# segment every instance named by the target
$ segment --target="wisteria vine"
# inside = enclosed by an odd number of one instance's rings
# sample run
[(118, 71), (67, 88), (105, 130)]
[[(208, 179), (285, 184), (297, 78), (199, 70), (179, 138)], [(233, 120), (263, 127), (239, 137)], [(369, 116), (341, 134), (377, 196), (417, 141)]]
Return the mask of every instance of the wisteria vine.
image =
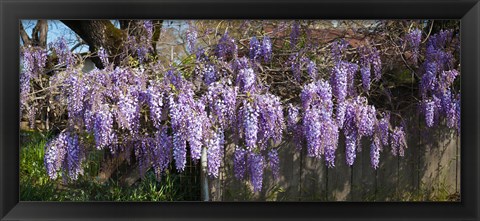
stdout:
[[(226, 32), (218, 38), (218, 42), (211, 51), (204, 49), (198, 40), (197, 30), (192, 26), (186, 32), (187, 52), (195, 57), (194, 77), (180, 68), (172, 66), (161, 71), (155, 69), (155, 65), (147, 66), (115, 66), (109, 61), (107, 52), (101, 48), (98, 53), (105, 68), (84, 73), (73, 65), (79, 61), (67, 48), (63, 39), (50, 46), (50, 52), (55, 52), (59, 62), (65, 65), (65, 74), (56, 74), (49, 79), (65, 92), (60, 95), (68, 114), (68, 127), (46, 144), (45, 165), (49, 178), (56, 179), (63, 170), (62, 176), (75, 180), (82, 174), (82, 164), (91, 147), (107, 150), (114, 154), (120, 151), (133, 151), (141, 174), (152, 168), (159, 179), (172, 163), (179, 173), (185, 169), (188, 154), (195, 163), (201, 159), (202, 148), (207, 148), (208, 175), (216, 179), (225, 165), (226, 149), (231, 145), (235, 146), (232, 158), (234, 175), (237, 179), (249, 181), (256, 193), (261, 190), (265, 168), (271, 170), (275, 179), (280, 179), (281, 149), (290, 138), (300, 152), (305, 148), (308, 156), (324, 160), (329, 169), (336, 166), (341, 137), (344, 137), (344, 152), (347, 165), (353, 166), (358, 151), (362, 150), (362, 138), (370, 141), (371, 168), (379, 168), (380, 157), (388, 147), (394, 156), (404, 156), (407, 145), (407, 128), (404, 121), (392, 110), (377, 106), (369, 99), (374, 84), (381, 85), (385, 74), (382, 68), (382, 50), (372, 42), (354, 48), (346, 39), (335, 39), (328, 47), (331, 64), (328, 70), (317, 69), (317, 58), (304, 56), (300, 46), (302, 25), (297, 21), (292, 24), (289, 38), (291, 54), (284, 60), (291, 65), (288, 73), (300, 87), (299, 100), (287, 100), (272, 92), (262, 79), (266, 67), (276, 58), (274, 37), (266, 35), (251, 37), (245, 49), (239, 46), (239, 41)], [(421, 30), (415, 29), (404, 35), (414, 62), (423, 61), (418, 70), (420, 95), (419, 105), (427, 128), (443, 123), (450, 128), (460, 129), (460, 93), (456, 86), (459, 73), (451, 47), (454, 32), (448, 30), (433, 34), (424, 45)], [(32, 81), (44, 72), (48, 51), (40, 48), (27, 47), (22, 49), (22, 61), (23, 67), (20, 79), (22, 112), (25, 107), (34, 108), (29, 98)], [(148, 63), (151, 49), (152, 23), (146, 20), (142, 25), (146, 35), (140, 38), (129, 37), (128, 47), (134, 48), (140, 63)]]

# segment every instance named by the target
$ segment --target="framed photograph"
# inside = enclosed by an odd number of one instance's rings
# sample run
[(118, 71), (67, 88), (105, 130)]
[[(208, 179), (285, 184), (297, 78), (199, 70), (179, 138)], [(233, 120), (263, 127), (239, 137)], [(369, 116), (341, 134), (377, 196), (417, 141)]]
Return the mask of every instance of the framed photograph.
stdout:
[(253, 220), (257, 219), (322, 220), (479, 220), (479, 118), (480, 4), (478, 0), (456, 1), (277, 1), (95, 1), (18, 1), (0, 0), (0, 123), (0, 220), (105, 220), (109, 219), (144, 220), (201, 220), (210, 219)]

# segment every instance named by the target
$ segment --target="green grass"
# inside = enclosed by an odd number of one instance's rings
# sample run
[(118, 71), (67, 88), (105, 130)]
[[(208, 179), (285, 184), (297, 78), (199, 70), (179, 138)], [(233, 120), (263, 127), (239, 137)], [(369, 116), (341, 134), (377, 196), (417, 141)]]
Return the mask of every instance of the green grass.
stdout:
[(61, 177), (55, 180), (51, 180), (47, 174), (44, 165), (44, 145), (51, 136), (48, 134), (22, 131), (21, 136), (20, 161), (20, 200), (23, 201), (183, 201), (187, 200), (190, 201), (199, 200), (200, 191), (198, 186), (189, 181), (189, 174), (166, 173), (162, 178), (160, 182), (156, 181), (155, 175), (151, 170), (147, 172), (144, 178), (130, 187), (124, 187), (119, 185), (117, 181), (112, 179), (102, 184), (94, 181), (100, 167), (100, 162), (103, 157), (100, 151), (91, 152), (87, 157), (84, 167), (84, 175), (80, 176), (78, 180), (65, 183)]

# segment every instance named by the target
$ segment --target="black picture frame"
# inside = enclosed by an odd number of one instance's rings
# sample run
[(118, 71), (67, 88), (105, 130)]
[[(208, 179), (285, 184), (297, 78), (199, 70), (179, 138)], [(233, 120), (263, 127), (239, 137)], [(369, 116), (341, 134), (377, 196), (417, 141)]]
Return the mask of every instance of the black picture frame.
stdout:
[[(480, 184), (479, 167), (480, 153), (479, 149), (480, 63), (480, 2), (476, 0), (375, 0), (371, 1), (365, 0), (308, 0), (257, 0), (176, 0), (142, 0), (138, 1), (80, 0), (61, 1), (55, 0), (0, 0), (0, 123), (0, 220), (69, 220), (73, 219), (86, 220), (189, 220), (193, 219), (202, 220), (218, 219), (225, 220), (404, 220), (480, 220)], [(414, 19), (461, 19), (461, 88), (462, 92), (461, 107), (461, 202), (436, 202), (402, 203), (398, 202), (374, 203), (330, 202), (307, 203), (280, 202), (276, 203), (246, 202), (239, 203), (227, 202), (177, 202), (173, 203), (113, 202), (19, 202), (19, 147), (19, 34), (18, 29), (20, 19), (134, 19), (160, 18), (165, 19)]]

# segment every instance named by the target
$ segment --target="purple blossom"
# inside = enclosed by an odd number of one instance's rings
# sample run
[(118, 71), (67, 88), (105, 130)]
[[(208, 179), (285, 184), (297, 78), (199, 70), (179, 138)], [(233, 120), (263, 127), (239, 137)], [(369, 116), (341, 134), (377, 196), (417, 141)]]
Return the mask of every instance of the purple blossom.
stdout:
[(251, 68), (243, 68), (245, 69), (240, 69), (239, 72), (237, 80), (240, 83), (241, 87), (240, 87), (242, 92), (246, 93), (247, 92), (251, 92), (255, 89), (256, 75), (253, 69)]
[(335, 66), (332, 71), (331, 79), (332, 89), (333, 87), (333, 92), (339, 102), (343, 102), (346, 98), (348, 93), (352, 94), (349, 90), (350, 87), (353, 87), (353, 78), (354, 74), (358, 69), (358, 65), (352, 63), (341, 61), (335, 65)]
[(234, 174), (237, 179), (242, 180), (245, 178), (246, 168), (247, 167), (246, 163), (246, 159), (247, 151), (237, 146), (234, 153)]
[(371, 164), (374, 169), (376, 169), (379, 167), (380, 149), (381, 143), (380, 138), (377, 137), (379, 136), (374, 136), (374, 138), (371, 144), (370, 154), (371, 160)]
[(64, 161), (66, 154), (68, 146), (68, 137), (67, 133), (60, 133), (57, 137), (49, 141), (46, 145), (44, 160), (45, 167), (48, 175), (51, 179), (56, 179)]
[(133, 134), (135, 134), (138, 132), (140, 125), (140, 107), (139, 100), (137, 96), (135, 96), (135, 92), (136, 92), (134, 87), (131, 86), (126, 89), (126, 91), (119, 94), (118, 108), (117, 113), (117, 121), (121, 129), (128, 130)]
[(86, 97), (86, 86), (83, 78), (77, 72), (73, 72), (66, 81), (69, 85), (67, 89), (67, 104), (68, 114), (69, 120), (73, 120), (83, 116), (84, 108), (84, 97)]
[(315, 62), (310, 60), (308, 60), (307, 67), (307, 72), (310, 77), (314, 80), (316, 80), (318, 76), (318, 74)]
[(190, 27), (186, 33), (187, 50), (191, 53), (193, 53), (195, 52), (195, 48), (197, 39), (197, 31), (193, 24), (190, 24)]
[(73, 66), (75, 62), (75, 58), (73, 54), (68, 47), (68, 44), (64, 38), (63, 37), (58, 39), (54, 42), (50, 44), (52, 49), (55, 53), (58, 58), (58, 63), (64, 65), (68, 68), (73, 67)]
[(389, 140), (390, 134), (389, 130), (390, 124), (390, 114), (388, 113), (386, 114), (384, 114), (383, 118), (377, 121), (377, 125), (376, 136), (378, 136), (381, 141), (381, 145), (382, 144), (385, 146), (389, 144)]
[(336, 112), (335, 116), (337, 125), (338, 125), (339, 129), (342, 129), (344, 124), (345, 118), (346, 107), (347, 108), (346, 102), (339, 102), (337, 105)]
[(363, 66), (365, 67), (361, 67), (360, 70), (362, 78), (362, 83), (364, 91), (368, 92), (370, 89), (370, 66)]
[(338, 144), (339, 132), (338, 127), (333, 118), (325, 117), (322, 120), (321, 131), (322, 133), (320, 137), (321, 137), (321, 141), (323, 146), (324, 146), (324, 153), (326, 165), (329, 167), (334, 167), (335, 165), (335, 154)]
[(272, 54), (272, 44), (270, 38), (267, 36), (266, 35), (263, 39), (261, 49), (261, 54), (263, 57), (265, 62), (269, 62), (271, 60)]
[(227, 31), (225, 33), (219, 41), (216, 47), (215, 52), (217, 57), (221, 59), (226, 59), (228, 56), (236, 58), (237, 54), (238, 49), (234, 39), (229, 36)]
[(157, 177), (157, 179), (159, 179), (162, 173), (167, 169), (169, 164), (170, 164), (172, 155), (172, 138), (168, 133), (168, 128), (166, 127), (162, 127), (156, 132), (155, 137), (155, 146), (153, 152), (154, 161), (153, 162), (153, 168)]
[(280, 167), (279, 167), (280, 162), (278, 154), (276, 150), (270, 150), (268, 153), (268, 158), (269, 166), (273, 174), (274, 179), (277, 180), (278, 180), (280, 171)]
[(346, 40), (342, 39), (341, 40), (337, 40), (332, 43), (331, 46), (331, 52), (333, 60), (338, 62), (338, 61), (342, 60), (342, 58), (346, 52), (347, 48), (348, 48), (349, 44)]
[(245, 141), (247, 149), (247, 150), (251, 150), (256, 147), (257, 137), (258, 132), (259, 128), (258, 129), (259, 114), (257, 105), (244, 100), (243, 103), (243, 128), (245, 135)]
[(356, 156), (356, 152), (358, 139), (358, 135), (356, 131), (355, 130), (353, 131), (349, 131), (345, 133), (346, 141), (345, 139), (346, 144), (345, 149), (346, 147), (346, 159), (347, 165), (352, 166), (355, 160)]
[(418, 63), (419, 49), (420, 45), (422, 36), (422, 33), (420, 29), (412, 29), (405, 37), (405, 38), (409, 46), (412, 51), (412, 59), (416, 65), (417, 61)]
[(433, 100), (426, 100), (424, 103), (424, 109), (426, 125), (429, 127), (432, 127), (434, 123), (434, 122), (435, 104)]
[(206, 146), (208, 147), (207, 154), (208, 170), (208, 174), (209, 176), (217, 178), (219, 174), (219, 169), (221, 165), (221, 162), (223, 158), (224, 138), (224, 134), (222, 129), (218, 129), (212, 133), (212, 137), (207, 141), (208, 145)]
[[(370, 74), (371, 67), (373, 66), (373, 71), (375, 75), (375, 80), (377, 81), (381, 79), (381, 67), (382, 63), (379, 55), (379, 51), (375, 47), (371, 46), (363, 46), (358, 49), (360, 56), (361, 72), (363, 85), (365, 90), (368, 91), (367, 88), (369, 89)], [(368, 83), (366, 82), (367, 80), (368, 78)]]
[(183, 135), (178, 133), (174, 133), (173, 136), (173, 157), (175, 160), (175, 164), (177, 171), (181, 172), (184, 170), (186, 163), (186, 151), (187, 153), (186, 146), (186, 139)]
[(299, 115), (299, 111), (298, 107), (294, 106), (290, 103), (289, 104), (287, 118), (287, 128), (289, 128), (289, 130), (293, 131), (293, 130), (297, 124)]
[(94, 114), (94, 124), (93, 128), (94, 136), (97, 147), (97, 149), (101, 149), (108, 146), (114, 142), (116, 138), (113, 127), (113, 116), (112, 112), (107, 104), (103, 104), (105, 105), (100, 106), (99, 110)]
[(284, 122), (283, 112), (283, 108), (280, 101), (280, 97), (267, 93), (266, 94), (258, 95), (256, 96), (259, 115), (259, 123), (258, 140), (260, 144), (261, 149), (264, 149), (266, 146), (268, 141), (271, 139), (273, 142), (278, 143), (282, 140), (283, 131), (285, 127)]
[(254, 189), (254, 192), (258, 192), (261, 191), (262, 187), (263, 178), (264, 164), (264, 160), (263, 156), (258, 154), (252, 153), (250, 153), (248, 157), (248, 163), (250, 166), (250, 171), (249, 169), (251, 181)]
[(191, 158), (195, 160), (199, 160), (201, 156), (201, 151), (203, 140), (204, 131), (203, 130), (203, 125), (207, 120), (207, 114), (205, 111), (205, 106), (200, 99), (194, 104), (194, 108), (190, 110), (191, 117), (187, 120), (187, 127), (188, 141), (190, 146), (191, 154)]
[(221, 126), (225, 128), (235, 122), (236, 114), (236, 106), (238, 90), (238, 87), (234, 87), (230, 86), (227, 82), (223, 81), (219, 81), (214, 83), (209, 86), (207, 91), (203, 98), (204, 101), (209, 110), (209, 118), (212, 122), (217, 123)]
[(145, 29), (147, 33), (147, 38), (150, 39), (153, 37), (153, 24), (151, 20), (144, 20), (143, 22), (143, 26)]
[(104, 67), (105, 67), (109, 64), (109, 60), (108, 58), (109, 56), (106, 50), (102, 47), (98, 50), (98, 52), (97, 53)]
[(303, 125), (307, 146), (307, 155), (310, 157), (315, 157), (319, 158), (321, 150), (320, 151), (321, 145), (321, 123), (320, 110), (316, 108), (310, 108), (305, 111), (303, 119)]
[(393, 155), (396, 156), (397, 154), (403, 157), (404, 155), (404, 150), (407, 146), (406, 145), (405, 133), (402, 126), (398, 127), (397, 125), (393, 131), (391, 135), (391, 146), (392, 150), (391, 150)]
[(444, 71), (441, 72), (439, 77), (439, 81), (440, 89), (444, 91), (449, 89), (448, 88), (451, 86), (455, 79), (459, 74), (459, 73), (457, 70), (453, 69), (452, 70)]
[(365, 105), (360, 105), (358, 109), (357, 110), (357, 123), (358, 131), (360, 136), (371, 136), (373, 132), (374, 126), (376, 122), (376, 111), (374, 106), (363, 104)]
[(251, 38), (249, 48), (249, 55), (251, 60), (256, 61), (261, 55), (261, 49), (262, 51), (261, 45), (257, 38), (255, 36)]
[(205, 84), (208, 85), (212, 84), (213, 82), (217, 81), (218, 77), (217, 76), (217, 72), (214, 65), (210, 64), (205, 64), (202, 68), (202, 70), (201, 70), (204, 80)]
[[(30, 47), (24, 48), (21, 52), (21, 57), (22, 69), (20, 75), (20, 98), (21, 110), (27, 106), (27, 101), (29, 97), (31, 80), (39, 77), (43, 72), (46, 62), (47, 58), (47, 54), (45, 50), (39, 47)], [(34, 111), (34, 107), (30, 107), (29, 111)]]
[(64, 170), (64, 178), (68, 177), (73, 180), (77, 180), (79, 175), (83, 174), (82, 162), (84, 158), (84, 154), (79, 139), (78, 135), (71, 133), (67, 131), (64, 131), (55, 138), (47, 143), (45, 152), (44, 161), (45, 166), (48, 174), (51, 179), (56, 179), (60, 170)]
[(186, 161), (186, 154), (187, 130), (189, 121), (191, 121), (192, 117), (192, 113), (191, 106), (193, 103), (193, 91), (186, 89), (184, 93), (177, 94), (176, 100), (174, 94), (169, 94), (169, 113), (172, 127), (173, 135), (173, 155), (176, 163), (176, 167), (178, 171), (183, 171)]
[(157, 82), (151, 81), (150, 84), (147, 89), (148, 99), (147, 103), (148, 103), (149, 108), (150, 112), (150, 118), (157, 129), (161, 128), (161, 123), (162, 119), (164, 104), (165, 94), (162, 87), (159, 82)]

